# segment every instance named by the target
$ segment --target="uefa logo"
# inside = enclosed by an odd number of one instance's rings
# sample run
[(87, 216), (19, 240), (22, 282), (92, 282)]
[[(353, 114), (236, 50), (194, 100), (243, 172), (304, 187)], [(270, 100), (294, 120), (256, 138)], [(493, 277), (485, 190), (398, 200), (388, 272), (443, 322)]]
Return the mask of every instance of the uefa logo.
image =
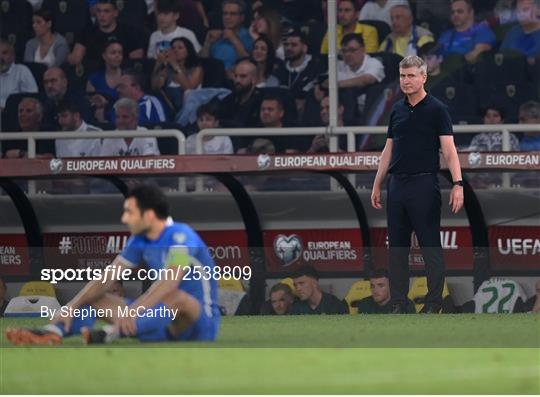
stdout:
[(282, 265), (285, 267), (290, 265), (300, 258), (303, 250), (302, 242), (299, 236), (294, 234), (290, 236), (286, 236), (279, 234), (274, 240), (274, 251), (276, 255), (281, 261)]
[(269, 155), (265, 154), (260, 154), (257, 158), (257, 164), (260, 169), (265, 169), (269, 168), (271, 163), (271, 159)]
[(469, 154), (468, 159), (469, 165), (472, 167), (479, 167), (482, 163), (482, 157), (481, 153), (477, 152), (473, 152)]
[(54, 174), (59, 174), (63, 169), (63, 161), (60, 159), (51, 159), (50, 164), (49, 162), (50, 171)]

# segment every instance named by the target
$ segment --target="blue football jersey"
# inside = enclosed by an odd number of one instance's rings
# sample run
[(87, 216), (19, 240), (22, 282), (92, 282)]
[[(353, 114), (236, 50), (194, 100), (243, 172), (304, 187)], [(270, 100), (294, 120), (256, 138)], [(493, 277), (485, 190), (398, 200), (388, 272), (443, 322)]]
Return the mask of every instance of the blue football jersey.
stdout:
[[(130, 238), (120, 256), (134, 268), (143, 263), (147, 269), (153, 269), (157, 271), (167, 268), (170, 256), (172, 250), (180, 250), (188, 253), (189, 261), (188, 265), (192, 270), (196, 268), (207, 277), (203, 277), (188, 270), (178, 289), (185, 291), (199, 301), (206, 315), (212, 317), (219, 314), (219, 309), (217, 303), (217, 281), (213, 278), (215, 265), (206, 245), (199, 235), (190, 227), (185, 224), (169, 222), (157, 240), (151, 240), (144, 236), (137, 235)], [(204, 269), (208, 270), (205, 274)]]

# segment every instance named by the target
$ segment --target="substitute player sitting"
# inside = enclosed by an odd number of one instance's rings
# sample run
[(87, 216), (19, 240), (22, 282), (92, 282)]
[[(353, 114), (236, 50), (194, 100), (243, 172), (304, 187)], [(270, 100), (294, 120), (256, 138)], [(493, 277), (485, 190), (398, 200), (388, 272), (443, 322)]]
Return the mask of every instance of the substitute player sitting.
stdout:
[[(154, 269), (164, 275), (136, 300), (131, 302), (108, 293), (116, 278), (91, 281), (66, 305), (70, 313), (84, 312), (85, 315), (64, 315), (57, 313), (49, 324), (40, 329), (29, 329), (23, 328), (7, 330), (7, 338), (15, 345), (32, 344), (59, 344), (64, 337), (82, 333), (85, 343), (107, 343), (119, 337), (135, 337), (142, 341), (171, 341), (188, 340), (211, 341), (216, 339), (220, 322), (220, 314), (217, 303), (217, 283), (215, 279), (215, 265), (204, 242), (188, 225), (170, 221), (166, 197), (158, 188), (142, 185), (134, 188), (129, 192), (125, 201), (121, 220), (129, 229), (132, 235), (122, 253), (116, 257), (111, 266), (117, 266), (116, 276), (126, 269), (133, 269), (142, 263), (149, 269)], [(93, 330), (93, 326), (100, 314), (102, 319), (110, 323), (101, 330)], [(172, 269), (167, 273), (161, 269)]]

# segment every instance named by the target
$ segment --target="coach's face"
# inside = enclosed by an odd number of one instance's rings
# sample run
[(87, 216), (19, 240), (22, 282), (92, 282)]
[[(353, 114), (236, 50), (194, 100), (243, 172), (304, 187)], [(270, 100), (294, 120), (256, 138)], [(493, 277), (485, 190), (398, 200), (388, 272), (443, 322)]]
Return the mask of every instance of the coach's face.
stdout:
[(409, 95), (414, 94), (420, 91), (423, 87), (426, 81), (427, 77), (418, 67), (412, 67), (408, 68), (400, 68), (400, 87), (402, 91), (405, 95)]
[(310, 277), (304, 275), (293, 280), (294, 286), (297, 294), (300, 300), (304, 301), (310, 299), (314, 292), (316, 287), (316, 280)]
[(135, 198), (131, 197), (124, 201), (123, 213), (121, 219), (122, 223), (126, 225), (132, 235), (142, 235), (147, 233), (150, 228), (150, 211), (141, 212), (139, 207)]

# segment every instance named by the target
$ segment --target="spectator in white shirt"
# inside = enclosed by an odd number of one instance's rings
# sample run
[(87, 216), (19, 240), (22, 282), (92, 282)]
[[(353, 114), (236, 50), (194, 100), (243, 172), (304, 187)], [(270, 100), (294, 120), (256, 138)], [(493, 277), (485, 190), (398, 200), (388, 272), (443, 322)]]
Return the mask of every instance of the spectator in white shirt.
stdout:
[(6, 40), (0, 39), (0, 112), (5, 106), (6, 101), (9, 95), (20, 93), (38, 93), (38, 87), (34, 78), (30, 70), (25, 65), (15, 64), (15, 52), (13, 46)]
[(383, 80), (385, 76), (383, 64), (377, 59), (372, 57), (365, 53), (365, 47), (362, 35), (354, 33), (345, 36), (342, 40), (342, 47), (343, 61), (339, 61), (337, 66), (338, 72), (338, 88), (348, 88), (352, 87), (363, 88)]
[(157, 26), (158, 29), (151, 34), (147, 53), (147, 57), (155, 59), (160, 52), (168, 51), (171, 47), (171, 43), (174, 38), (184, 37), (192, 43), (196, 52), (200, 52), (201, 46), (194, 33), (190, 30), (177, 25), (180, 14), (179, 2), (159, 2), (155, 5), (157, 6), (156, 14)]
[[(72, 157), (95, 157), (100, 155), (101, 149), (101, 143), (100, 139), (94, 138), (89, 139), (58, 139), (55, 141), (56, 153), (57, 158)], [(58, 109), (58, 121), (62, 131), (71, 132), (80, 132), (82, 136), (86, 132), (92, 132), (101, 131), (101, 129), (92, 125), (86, 123), (82, 118), (80, 109), (78, 105), (72, 102), (65, 101), (59, 104)]]
[[(370, 86), (383, 80), (385, 76), (383, 64), (377, 59), (372, 57), (365, 53), (365, 45), (361, 34), (353, 33), (344, 36), (342, 40), (341, 52), (344, 60), (337, 63), (337, 72), (338, 86), (343, 96), (345, 103), (346, 114), (345, 119), (350, 122), (365, 110), (366, 95), (365, 90)], [(324, 81), (323, 87), (328, 87), (328, 81)]]
[(377, 20), (385, 22), (391, 27), (391, 19), (390, 12), (391, 8), (397, 5), (405, 5), (409, 6), (408, 0), (374, 0), (366, 3), (362, 8), (359, 15), (359, 20)]
[[(143, 138), (129, 138), (111, 139), (113, 138), (104, 139), (102, 143), (101, 156), (137, 156), (160, 155), (157, 141), (155, 137)], [(114, 105), (116, 129), (120, 131), (147, 131), (146, 128), (138, 126), (139, 114), (140, 108), (136, 101), (128, 98), (121, 98)]]
[[(203, 139), (203, 154), (211, 155), (220, 154), (234, 154), (233, 144), (229, 136), (205, 136)], [(212, 128), (219, 128), (219, 107), (211, 102), (200, 106), (197, 110), (197, 124), (199, 131)], [(196, 154), (196, 146), (197, 134), (191, 134), (186, 141), (186, 154)]]

